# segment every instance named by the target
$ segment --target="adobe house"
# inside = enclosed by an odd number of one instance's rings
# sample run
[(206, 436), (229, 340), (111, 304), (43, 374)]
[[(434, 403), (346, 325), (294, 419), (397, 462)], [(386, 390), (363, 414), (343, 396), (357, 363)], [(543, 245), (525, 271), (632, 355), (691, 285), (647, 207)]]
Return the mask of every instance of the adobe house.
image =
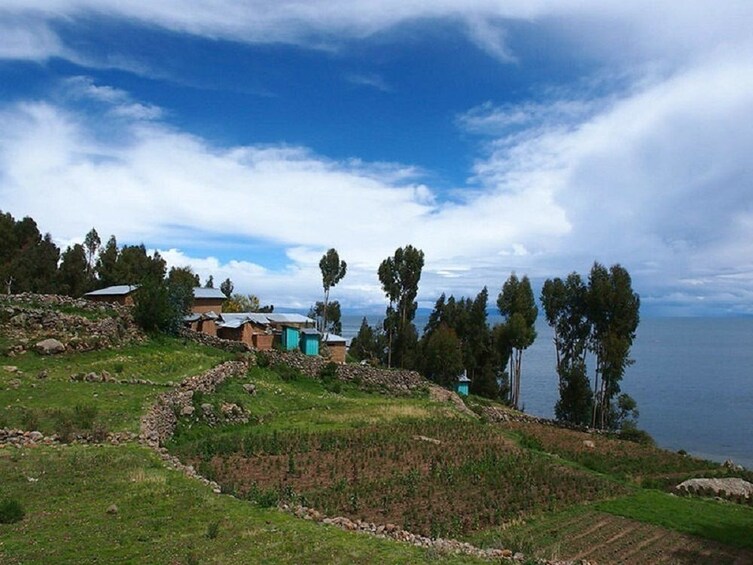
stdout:
[(227, 319), (223, 317), (223, 320), (217, 325), (217, 336), (224, 339), (243, 342), (250, 346), (253, 346), (253, 333), (250, 321), (242, 317), (235, 317)]
[(84, 294), (84, 298), (88, 299), (95, 302), (103, 302), (124, 305), (134, 305), (133, 295), (139, 286), (131, 285), (115, 285)]
[(346, 348), (347, 340), (344, 338), (334, 334), (328, 333), (324, 335), (322, 340), (326, 345), (329, 352), (331, 361), (342, 364), (346, 362)]
[(194, 300), (192, 308), (192, 312), (201, 314), (210, 312), (222, 314), (222, 306), (227, 297), (218, 289), (197, 287), (193, 289)]
[(198, 331), (211, 336), (217, 336), (217, 321), (219, 317), (218, 315), (211, 311), (200, 315), (201, 317), (198, 324)]
[(194, 331), (199, 331), (199, 324), (201, 320), (201, 314), (191, 314), (184, 316), (183, 321), (185, 326)]
[(320, 334), (315, 328), (304, 328), (300, 330), (300, 349), (306, 356), (317, 356), (319, 353), (319, 342)]

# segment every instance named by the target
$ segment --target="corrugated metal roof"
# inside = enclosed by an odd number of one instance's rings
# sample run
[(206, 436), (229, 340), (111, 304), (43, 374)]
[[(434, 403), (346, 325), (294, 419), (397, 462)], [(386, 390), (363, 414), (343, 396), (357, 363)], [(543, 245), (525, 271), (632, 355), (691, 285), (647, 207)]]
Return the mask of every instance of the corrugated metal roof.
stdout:
[(347, 343), (347, 339), (335, 334), (327, 333), (323, 337), (323, 341), (328, 344), (341, 343)]
[(222, 313), (221, 318), (225, 320), (240, 319), (254, 323), (254, 324), (266, 326), (269, 325), (269, 320), (265, 314), (250, 312), (251, 313)]
[(229, 328), (236, 329), (240, 327), (248, 321), (241, 318), (234, 318), (232, 319), (226, 319), (222, 321), (217, 323), (217, 327), (222, 328)]
[(305, 335), (319, 335), (319, 331), (313, 328), (301, 328), (300, 332)]
[(315, 322), (314, 320), (308, 317), (304, 316), (300, 314), (292, 313), (287, 313), (283, 314), (279, 313), (271, 313), (266, 315), (269, 320), (274, 323), (307, 323), (314, 324)]
[(139, 287), (135, 285), (115, 285), (87, 293), (83, 296), (121, 296), (126, 295), (130, 293)]
[(201, 319), (201, 315), (199, 314), (190, 314), (183, 317), (184, 322), (193, 322), (197, 321)]
[(194, 299), (221, 299), (225, 301), (226, 297), (220, 289), (197, 287), (193, 288)]

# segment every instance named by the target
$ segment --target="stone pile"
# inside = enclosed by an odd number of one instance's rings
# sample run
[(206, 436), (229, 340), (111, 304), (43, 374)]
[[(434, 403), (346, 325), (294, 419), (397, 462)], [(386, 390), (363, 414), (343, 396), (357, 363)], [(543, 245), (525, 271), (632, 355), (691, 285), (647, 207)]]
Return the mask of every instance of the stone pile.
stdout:
[(171, 388), (176, 385), (172, 381), (162, 382), (157, 382), (146, 379), (130, 378), (132, 379), (120, 379), (111, 375), (107, 370), (100, 373), (93, 372), (85, 373), (78, 373), (72, 374), (69, 378), (70, 382), (107, 383), (114, 383), (128, 385), (143, 385), (164, 387)]
[[(405, 395), (427, 388), (428, 382), (418, 373), (414, 371), (378, 368), (367, 365), (343, 364), (337, 364), (335, 374), (338, 379), (356, 383), (364, 389), (371, 389), (384, 390), (392, 394)], [(276, 350), (271, 350), (258, 353), (265, 356), (269, 365), (284, 364), (309, 377), (315, 378), (319, 376), (323, 368), (331, 362), (319, 356), (307, 356), (298, 351), (283, 352)]]
[(102, 436), (98, 434), (86, 432), (75, 434), (69, 440), (64, 442), (56, 433), (50, 436), (46, 436), (42, 433), (38, 431), (27, 431), (18, 429), (4, 428), (0, 428), (0, 448), (5, 447), (35, 447), (45, 445), (58, 445), (62, 443), (93, 444), (109, 443), (113, 445), (117, 445), (135, 440), (138, 435), (128, 432), (109, 432)]
[(514, 562), (522, 562), (526, 557), (521, 553), (514, 553), (508, 549), (483, 549), (468, 543), (452, 539), (438, 538), (432, 538), (413, 533), (393, 524), (387, 524), (381, 525), (361, 520), (354, 520), (344, 517), (338, 517), (328, 518), (315, 509), (299, 506), (290, 506), (283, 503), (280, 508), (301, 518), (339, 527), (348, 531), (361, 532), (384, 538), (388, 538), (407, 543), (424, 548), (431, 548), (443, 554), (462, 554), (487, 559)]
[(248, 368), (248, 361), (229, 361), (199, 375), (191, 377), (185, 380), (176, 388), (162, 394), (141, 420), (141, 430), (140, 439), (148, 445), (154, 448), (159, 448), (173, 433), (177, 424), (178, 416), (182, 414), (188, 415), (188, 409), (193, 407), (193, 396), (196, 391), (205, 394), (212, 393), (218, 385), (228, 378), (245, 374)]
[[(99, 303), (57, 295), (24, 294), (0, 296), (0, 322), (5, 337), (12, 343), (7, 352), (9, 356), (18, 355), (36, 347), (42, 354), (53, 354), (65, 351), (86, 351), (120, 346), (124, 344), (143, 341), (146, 337), (134, 322), (129, 307)], [(62, 312), (66, 308), (91, 314), (90, 316)]]
[(249, 352), (253, 350), (248, 344), (239, 341), (223, 339), (216, 336), (212, 336), (205, 333), (192, 330), (189, 328), (180, 328), (179, 335), (184, 338), (200, 344), (209, 346), (231, 352)]

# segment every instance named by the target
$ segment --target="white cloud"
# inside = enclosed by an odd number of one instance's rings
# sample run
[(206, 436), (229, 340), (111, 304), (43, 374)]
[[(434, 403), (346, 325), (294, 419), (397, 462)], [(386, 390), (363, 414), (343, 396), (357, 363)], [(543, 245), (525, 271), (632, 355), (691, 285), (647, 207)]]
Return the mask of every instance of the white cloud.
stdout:
[(49, 56), (60, 56), (63, 49), (49, 26), (59, 21), (72, 22), (98, 16), (123, 20), (199, 36), (255, 43), (290, 43), (315, 47), (334, 44), (345, 38), (362, 38), (385, 31), (407, 22), (436, 19), (457, 20), (468, 32), (469, 38), (493, 56), (505, 62), (514, 62), (517, 57), (505, 38), (505, 26), (509, 21), (539, 24), (553, 38), (565, 39), (593, 57), (682, 62), (723, 45), (732, 46), (751, 41), (749, 29), (753, 20), (753, 5), (747, 0), (728, 0), (722, 3), (705, 0), (688, 0), (680, 6), (672, 0), (635, 0), (631, 2), (605, 2), (601, 0), (512, 0), (504, 2), (493, 0), (312, 0), (305, 2), (294, 0), (152, 0), (148, 2), (124, 2), (116, 0), (5, 0), (0, 10), (4, 33), (0, 34), (0, 56), (39, 59)]

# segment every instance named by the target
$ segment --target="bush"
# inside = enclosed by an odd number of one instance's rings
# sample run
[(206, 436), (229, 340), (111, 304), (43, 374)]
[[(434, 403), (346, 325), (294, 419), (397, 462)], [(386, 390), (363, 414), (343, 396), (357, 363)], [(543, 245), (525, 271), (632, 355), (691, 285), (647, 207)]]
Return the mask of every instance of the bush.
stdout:
[(655, 446), (655, 442), (648, 432), (632, 427), (624, 427), (618, 435), (620, 439), (649, 446)]
[(276, 363), (272, 368), (278, 375), (282, 380), (287, 382), (296, 381), (300, 379), (303, 375), (298, 370), (290, 366), (283, 363)]
[(220, 521), (215, 521), (208, 524), (206, 534), (207, 538), (212, 540), (217, 538), (219, 531)]
[(255, 353), (256, 359), (256, 365), (261, 368), (266, 368), (270, 366), (270, 361), (269, 357), (267, 353), (263, 351), (258, 351)]
[(320, 368), (318, 374), (319, 378), (326, 382), (326, 381), (330, 381), (335, 378), (337, 374), (338, 364), (334, 362), (328, 362)]
[(20, 503), (14, 499), (4, 499), (0, 504), (0, 523), (7, 524), (15, 523), (20, 521), (24, 518), (25, 513)]

